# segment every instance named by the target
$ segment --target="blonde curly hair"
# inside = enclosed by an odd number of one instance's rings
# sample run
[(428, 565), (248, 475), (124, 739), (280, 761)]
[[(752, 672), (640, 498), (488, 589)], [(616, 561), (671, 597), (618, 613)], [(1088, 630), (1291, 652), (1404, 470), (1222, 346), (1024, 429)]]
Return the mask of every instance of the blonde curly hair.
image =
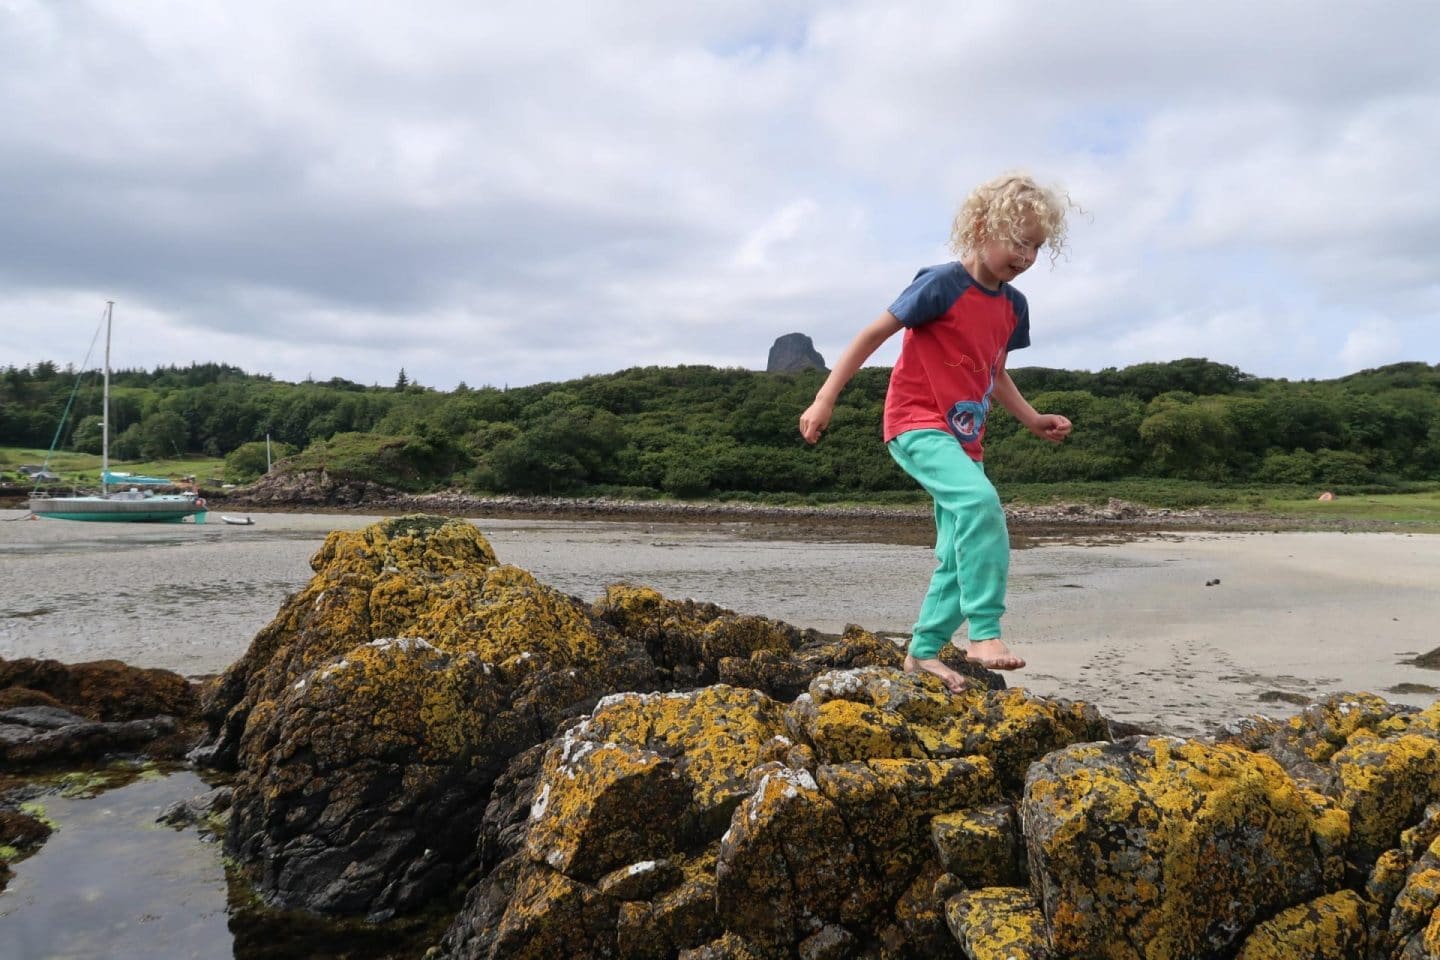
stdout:
[(1040, 186), (1026, 173), (1010, 173), (995, 178), (974, 189), (957, 211), (951, 230), (951, 249), (958, 257), (977, 250), (986, 242), (992, 240), (1005, 240), (1022, 243), (1022, 231), (1029, 225), (1039, 226), (1044, 230), (1052, 264), (1063, 254), (1067, 236), (1066, 214), (1070, 208), (1079, 209), (1067, 193)]

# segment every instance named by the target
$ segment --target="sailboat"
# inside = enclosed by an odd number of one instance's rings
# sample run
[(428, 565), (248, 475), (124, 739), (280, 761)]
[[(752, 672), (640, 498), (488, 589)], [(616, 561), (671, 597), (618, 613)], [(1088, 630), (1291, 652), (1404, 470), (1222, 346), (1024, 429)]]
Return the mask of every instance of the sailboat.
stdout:
[(102, 458), (100, 495), (52, 496), (32, 496), (28, 504), (32, 514), (40, 518), (110, 522), (178, 522), (192, 516), (202, 523), (206, 512), (206, 502), (195, 493), (162, 494), (140, 488), (141, 478), (130, 479), (127, 489), (110, 492), (116, 480), (123, 481), (124, 475), (112, 473), (109, 468), (110, 351), (114, 301), (108, 300), (105, 317), (106, 333), (102, 420)]

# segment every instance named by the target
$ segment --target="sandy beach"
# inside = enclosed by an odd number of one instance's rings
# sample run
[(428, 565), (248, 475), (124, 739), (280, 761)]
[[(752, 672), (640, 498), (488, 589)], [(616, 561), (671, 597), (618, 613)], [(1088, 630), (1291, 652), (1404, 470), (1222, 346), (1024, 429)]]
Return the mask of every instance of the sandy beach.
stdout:
[[(1032, 664), (1010, 680), (1042, 694), (1092, 701), (1111, 717), (1187, 736), (1211, 731), (1216, 725), (1248, 714), (1289, 715), (1302, 700), (1341, 690), (1367, 690), (1418, 707), (1432, 702), (1440, 674), (1404, 662), (1440, 644), (1440, 536), (1379, 533), (1174, 533), (1113, 535), (1091, 529), (1072, 537), (1048, 537), (1013, 553), (1008, 639)], [(193, 524), (131, 526), (20, 520), (24, 511), (0, 511), (0, 657), (49, 657), (72, 662), (110, 657), (196, 676), (220, 671), (242, 654), (255, 634), (310, 576), (309, 558), (330, 530), (362, 527), (375, 517), (257, 512), (255, 525)], [(619, 580), (647, 584), (674, 598), (689, 597), (830, 632), (854, 622), (877, 632), (907, 632), (934, 561), (929, 549), (907, 544), (848, 541), (832, 527), (821, 540), (796, 527), (779, 540), (774, 530), (743, 522), (682, 523), (475, 519), (504, 561), (522, 566), (557, 588), (588, 600)]]

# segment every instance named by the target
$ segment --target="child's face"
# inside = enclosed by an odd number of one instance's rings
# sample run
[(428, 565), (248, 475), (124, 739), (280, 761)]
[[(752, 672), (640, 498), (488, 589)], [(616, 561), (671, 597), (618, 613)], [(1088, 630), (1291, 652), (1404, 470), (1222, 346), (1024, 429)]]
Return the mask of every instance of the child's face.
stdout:
[(1035, 263), (1039, 250), (1048, 238), (1046, 231), (1036, 223), (1023, 222), (1015, 238), (1006, 237), (987, 240), (978, 251), (978, 280), (990, 286), (1013, 280)]

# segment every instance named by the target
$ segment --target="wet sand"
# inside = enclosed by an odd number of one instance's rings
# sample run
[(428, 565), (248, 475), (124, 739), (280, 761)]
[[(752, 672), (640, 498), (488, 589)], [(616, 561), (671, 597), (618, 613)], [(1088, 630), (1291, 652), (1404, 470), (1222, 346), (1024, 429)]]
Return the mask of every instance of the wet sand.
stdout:
[[(1106, 533), (1090, 527), (1075, 537), (1047, 536), (1014, 553), (1007, 638), (1032, 664), (1010, 680), (1042, 694), (1089, 700), (1113, 718), (1185, 735), (1209, 732), (1216, 724), (1255, 713), (1284, 717), (1299, 708), (1292, 701), (1339, 690), (1368, 690), (1416, 707), (1432, 703), (1440, 675), (1402, 662), (1437, 645), (1433, 626), (1440, 618), (1440, 536), (1377, 533)], [(254, 512), (255, 526), (224, 526), (213, 513), (207, 524), (119, 525), (20, 520), (25, 511), (0, 511), (0, 657), (49, 657), (72, 662), (110, 657), (196, 676), (220, 671), (239, 657), (287, 597), (310, 578), (309, 559), (329, 530), (359, 528), (376, 517)], [(478, 519), (502, 560), (524, 567), (557, 588), (589, 601), (616, 580), (647, 584), (674, 598), (689, 597), (830, 632), (853, 622), (881, 633), (907, 631), (934, 562), (929, 549), (909, 543), (876, 543), (873, 528), (849, 540), (831, 524), (821, 539), (801, 526), (779, 529), (749, 522), (672, 523)]]

